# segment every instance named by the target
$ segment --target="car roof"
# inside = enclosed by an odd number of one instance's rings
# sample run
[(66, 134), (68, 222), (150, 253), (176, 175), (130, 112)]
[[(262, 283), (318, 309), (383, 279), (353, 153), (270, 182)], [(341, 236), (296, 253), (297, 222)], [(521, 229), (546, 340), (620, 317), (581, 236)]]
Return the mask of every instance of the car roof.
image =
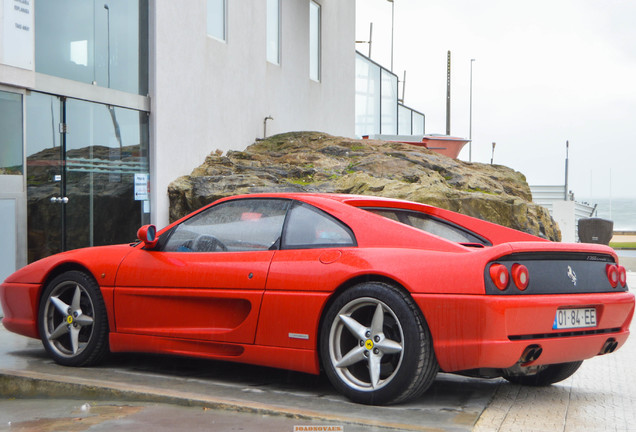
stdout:
[(426, 204), (421, 204), (399, 199), (378, 196), (334, 193), (293, 192), (279, 192), (274, 193), (258, 193), (232, 196), (223, 199), (258, 198), (281, 198), (294, 199), (309, 202), (315, 202), (327, 199), (356, 206), (363, 203), (364, 205), (379, 204), (383, 205), (396, 204), (417, 204), (428, 207)]

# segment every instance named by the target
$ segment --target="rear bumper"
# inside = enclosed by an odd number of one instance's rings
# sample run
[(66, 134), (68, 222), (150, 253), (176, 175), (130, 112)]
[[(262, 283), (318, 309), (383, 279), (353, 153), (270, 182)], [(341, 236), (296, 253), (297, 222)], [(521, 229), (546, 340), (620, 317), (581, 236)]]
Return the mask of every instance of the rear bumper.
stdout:
[[(509, 368), (517, 363), (526, 347), (539, 344), (543, 350), (541, 356), (532, 365), (560, 363), (587, 359), (598, 355), (607, 340), (612, 337), (620, 348), (629, 336), (629, 328), (634, 312), (634, 294), (626, 293), (506, 296), (478, 295), (412, 295), (423, 312), (432, 333), (436, 355), (441, 369), (448, 372), (482, 368)], [(597, 327), (557, 331), (552, 328), (557, 309), (566, 307), (594, 307), (597, 311)]]

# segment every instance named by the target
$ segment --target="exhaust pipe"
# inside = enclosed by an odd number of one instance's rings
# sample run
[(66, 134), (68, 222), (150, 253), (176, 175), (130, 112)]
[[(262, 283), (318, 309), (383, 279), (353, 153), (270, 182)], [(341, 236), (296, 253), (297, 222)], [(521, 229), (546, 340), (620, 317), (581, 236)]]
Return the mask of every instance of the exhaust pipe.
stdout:
[(607, 354), (614, 352), (617, 348), (618, 346), (618, 342), (613, 338), (609, 338), (603, 345), (598, 355), (602, 355)]
[(519, 362), (522, 367), (527, 364), (535, 361), (539, 358), (542, 353), (543, 349), (540, 345), (533, 344), (526, 347), (521, 356)]

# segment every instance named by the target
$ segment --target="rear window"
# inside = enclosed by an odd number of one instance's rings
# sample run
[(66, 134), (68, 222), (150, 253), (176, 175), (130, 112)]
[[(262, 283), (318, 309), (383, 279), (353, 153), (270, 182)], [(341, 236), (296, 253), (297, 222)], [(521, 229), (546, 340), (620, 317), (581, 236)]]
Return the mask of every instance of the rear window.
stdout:
[(363, 209), (373, 213), (404, 224), (451, 241), (470, 246), (488, 246), (492, 245), (488, 241), (474, 233), (454, 224), (424, 213), (417, 212), (409, 210), (380, 208), (365, 208)]

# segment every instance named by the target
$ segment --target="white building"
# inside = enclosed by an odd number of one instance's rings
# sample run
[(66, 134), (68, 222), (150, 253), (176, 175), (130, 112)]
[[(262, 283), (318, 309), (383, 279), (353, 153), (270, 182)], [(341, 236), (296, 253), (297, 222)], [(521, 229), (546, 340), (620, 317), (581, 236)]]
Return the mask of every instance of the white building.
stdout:
[(318, 130), (337, 135), (355, 136), (355, 1), (339, 0), (0, 0), (0, 219), (0, 280), (27, 262), (65, 249), (134, 240), (137, 227), (148, 221), (164, 227), (168, 222), (167, 184), (190, 171), (214, 150), (243, 149), (266, 131), (268, 135), (295, 130)]
[(574, 243), (580, 241), (578, 233), (578, 224), (579, 220), (594, 217), (596, 212), (596, 206), (591, 206), (588, 204), (575, 201), (572, 192), (566, 193), (566, 185), (536, 185), (530, 187), (533, 199), (533, 202), (546, 208), (557, 223), (561, 231), (562, 238), (562, 242)]

